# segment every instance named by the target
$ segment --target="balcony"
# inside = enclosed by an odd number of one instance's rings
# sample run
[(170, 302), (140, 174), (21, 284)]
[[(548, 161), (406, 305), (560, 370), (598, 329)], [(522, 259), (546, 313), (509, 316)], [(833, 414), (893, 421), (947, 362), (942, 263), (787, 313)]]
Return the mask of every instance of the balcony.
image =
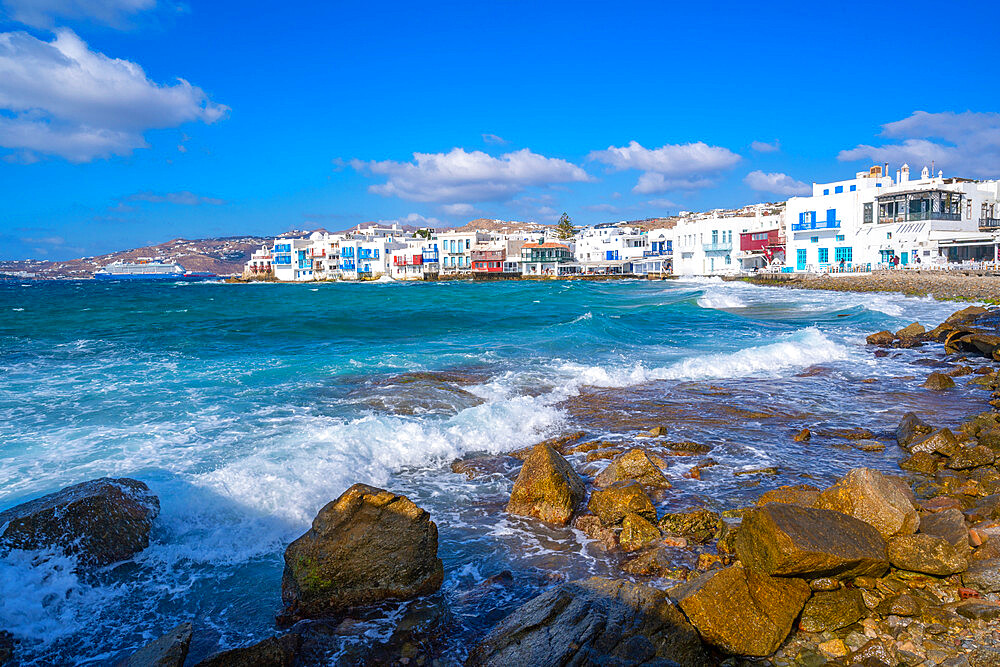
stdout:
[(979, 224), (979, 229), (985, 231), (1000, 230), (1000, 218), (981, 218)]
[(439, 254), (436, 252), (424, 252), (422, 255), (422, 259), (423, 263), (435, 263), (439, 262)]
[(707, 243), (703, 244), (703, 251), (707, 253), (712, 252), (730, 252), (733, 248), (733, 242), (715, 242), (713, 243)]
[(818, 230), (827, 229), (836, 229), (841, 227), (841, 220), (821, 220), (819, 221), (798, 223), (792, 224), (792, 231), (799, 231)]

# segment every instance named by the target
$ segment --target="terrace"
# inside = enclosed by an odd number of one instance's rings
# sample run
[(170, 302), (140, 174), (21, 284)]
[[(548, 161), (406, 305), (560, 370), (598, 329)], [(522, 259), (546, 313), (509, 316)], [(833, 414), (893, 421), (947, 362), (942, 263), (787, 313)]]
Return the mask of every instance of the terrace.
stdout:
[(887, 194), (877, 196), (878, 214), (878, 223), (883, 224), (936, 220), (947, 221), (961, 221), (963, 193), (944, 190), (921, 190)]

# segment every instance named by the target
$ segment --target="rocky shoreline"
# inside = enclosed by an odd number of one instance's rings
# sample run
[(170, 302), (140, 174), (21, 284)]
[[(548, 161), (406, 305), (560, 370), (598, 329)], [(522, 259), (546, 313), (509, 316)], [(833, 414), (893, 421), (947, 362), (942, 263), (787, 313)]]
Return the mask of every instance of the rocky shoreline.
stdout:
[[(448, 609), (430, 599), (445, 579), (434, 517), (403, 495), (357, 483), (322, 509), (307, 532), (287, 547), (275, 636), (206, 658), (199, 665), (285, 665), (321, 663), (329, 644), (358, 632), (358, 620), (384, 611), (380, 604), (412, 599), (389, 638), (339, 655), (342, 664), (491, 665), (511, 664), (784, 665), (1000, 665), (1000, 411), (1000, 312), (966, 308), (930, 331), (916, 323), (897, 332), (875, 332), (867, 342), (875, 357), (921, 346), (947, 355), (926, 378), (924, 392), (946, 392), (959, 381), (988, 393), (989, 411), (975, 414), (955, 428), (940, 427), (911, 412), (891, 428), (902, 455), (898, 477), (860, 466), (825, 488), (802, 483), (765, 491), (751, 502), (716, 511), (703, 506), (664, 507), (676, 481), (676, 460), (691, 461), (683, 476), (696, 480), (716, 466), (708, 446), (669, 438), (669, 428), (653, 423), (628, 440), (610, 442), (578, 430), (504, 456), (475, 456), (453, 462), (452, 471), (470, 478), (499, 473), (516, 478), (506, 507), (495, 511), (538, 525), (571, 526), (598, 543), (621, 574), (565, 582), (553, 571), (554, 584), (495, 624), (485, 637), (471, 638), (464, 656), (449, 655), (439, 637), (450, 622)], [(0, 513), (0, 549), (53, 548), (75, 556), (82, 570), (128, 559), (146, 547), (160, 504), (140, 480), (104, 479), (82, 483)], [(114, 665), (184, 665), (195, 629), (184, 623), (135, 652), (116, 657)], [(805, 444), (814, 438), (837, 437), (863, 453), (886, 447), (870, 430), (855, 427), (831, 433), (801, 429), (773, 436)], [(0, 664), (17, 664), (17, 638), (0, 632)], [(483, 590), (509, 585), (510, 573), (500, 573), (482, 583)], [(591, 404), (595, 419), (628, 419)], [(774, 468), (734, 472), (755, 477), (775, 474)], [(756, 415), (745, 410), (718, 418), (747, 419)]]
[(928, 296), (941, 300), (973, 301), (1000, 305), (1000, 276), (995, 272), (920, 270), (877, 270), (869, 274), (763, 274), (739, 279), (752, 284), (763, 286), (776, 286), (805, 289), (854, 292), (894, 292), (912, 296)]

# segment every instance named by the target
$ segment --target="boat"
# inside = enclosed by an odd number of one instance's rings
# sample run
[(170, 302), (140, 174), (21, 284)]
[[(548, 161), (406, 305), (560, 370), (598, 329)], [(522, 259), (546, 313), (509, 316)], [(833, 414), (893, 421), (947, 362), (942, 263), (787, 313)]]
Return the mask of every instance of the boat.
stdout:
[(133, 261), (119, 260), (111, 263), (94, 273), (94, 278), (100, 280), (173, 280), (177, 281), (214, 279), (219, 277), (215, 274), (206, 272), (186, 271), (184, 267), (175, 262), (166, 262), (158, 258), (140, 258)]

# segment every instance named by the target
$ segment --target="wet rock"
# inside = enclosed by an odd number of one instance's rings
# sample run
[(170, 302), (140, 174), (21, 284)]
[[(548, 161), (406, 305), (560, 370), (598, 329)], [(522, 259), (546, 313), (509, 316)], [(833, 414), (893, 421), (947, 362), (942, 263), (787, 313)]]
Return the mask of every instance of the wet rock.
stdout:
[(664, 426), (656, 426), (648, 431), (647, 434), (650, 437), (660, 437), (668, 435), (668, 429)]
[(595, 577), (587, 580), (562, 584), (529, 601), (502, 621), (470, 653), (467, 665), (505, 667), (516, 665), (580, 665), (671, 664), (694, 667), (714, 663), (698, 638), (698, 634), (661, 590), (628, 582)]
[(962, 572), (968, 568), (968, 561), (964, 550), (956, 547), (943, 538), (925, 534), (897, 536), (889, 540), (888, 547), (889, 561), (895, 568), (937, 576), (946, 576)]
[(622, 530), (619, 536), (619, 544), (624, 551), (631, 552), (639, 550), (659, 540), (661, 536), (659, 529), (652, 523), (645, 518), (633, 513), (627, 513), (622, 522)]
[(575, 443), (587, 435), (582, 431), (578, 431), (572, 433), (566, 434), (545, 440), (535, 445), (523, 448), (510, 453), (510, 455), (521, 460), (526, 460), (539, 445), (547, 445), (561, 454), (567, 453)]
[(846, 664), (851, 667), (893, 667), (899, 664), (893, 644), (887, 644), (879, 638), (874, 638), (849, 655)]
[(897, 480), (888, 478), (875, 469), (859, 468), (850, 471), (834, 485), (821, 493), (815, 503), (814, 507), (845, 513), (874, 526), (885, 539), (894, 535), (915, 533), (919, 524), (920, 519), (910, 498)]
[(661, 470), (643, 449), (631, 449), (613, 460), (605, 470), (598, 474), (594, 481), (594, 485), (599, 488), (605, 488), (618, 481), (634, 480), (646, 486), (660, 488), (671, 488), (671, 484)]
[(969, 366), (959, 366), (947, 372), (947, 375), (953, 377), (962, 377), (973, 374), (973, 369)]
[(930, 452), (917, 452), (900, 460), (899, 463), (900, 468), (925, 475), (933, 475), (937, 472), (939, 465), (944, 459)]
[(826, 592), (839, 590), (842, 586), (842, 582), (836, 579), (826, 577), (814, 579), (809, 582), (811, 590), (818, 592)]
[(615, 527), (607, 526), (596, 516), (592, 514), (583, 514), (574, 518), (572, 524), (573, 528), (579, 530), (589, 537), (602, 543), (608, 551), (618, 548), (618, 532)]
[(886, 330), (881, 331), (867, 336), (866, 341), (868, 345), (872, 345), (878, 347), (889, 347), (893, 344), (895, 337), (892, 333)]
[(965, 522), (965, 518), (962, 512), (954, 507), (931, 514), (926, 514), (921, 518), (920, 529), (921, 533), (930, 535), (944, 539), (955, 547), (965, 549), (969, 548), (969, 532)]
[(612, 459), (622, 453), (622, 449), (612, 448), (606, 449), (599, 449), (591, 451), (586, 454), (585, 461), (590, 462), (601, 460)]
[(282, 583), (282, 598), (286, 607), (282, 620), (322, 616), (348, 608), (389, 599), (408, 599), (436, 591), (443, 581), (443, 564), (437, 556), (438, 530), (428, 513), (403, 496), (362, 484), (355, 484), (337, 499), (321, 509), (307, 532), (289, 545), (284, 554), (285, 566)]
[(810, 595), (809, 585), (802, 579), (773, 577), (738, 564), (723, 569), (711, 571), (673, 589), (669, 592), (706, 642), (730, 654), (754, 656), (767, 656), (774, 652), (786, 638), (796, 618)]
[(450, 469), (457, 474), (464, 474), (470, 480), (489, 474), (508, 474), (514, 469), (518, 459), (508, 456), (486, 456), (466, 459), (457, 459), (451, 463)]
[(793, 441), (798, 442), (806, 442), (810, 440), (811, 436), (811, 432), (807, 429), (803, 429), (793, 436)]
[(302, 638), (297, 634), (291, 633), (269, 638), (252, 645), (224, 651), (214, 655), (198, 663), (195, 667), (290, 667), (294, 665), (302, 645)]
[(546, 522), (565, 526), (586, 495), (584, 482), (567, 461), (547, 443), (540, 443), (534, 447), (530, 455), (526, 458), (512, 490), (510, 500), (506, 508), (507, 513), (516, 515), (534, 517)]
[(665, 545), (662, 542), (640, 552), (633, 558), (625, 562), (622, 566), (623, 571), (630, 574), (650, 576), (685, 581), (690, 570), (690, 552), (677, 547)]
[(991, 593), (1000, 592), (1000, 559), (976, 560), (970, 563), (968, 570), (962, 573), (962, 583), (966, 586), (982, 593)]
[(950, 458), (947, 464), (948, 469), (961, 470), (965, 470), (993, 464), (995, 460), (996, 456), (993, 450), (988, 447), (981, 445), (977, 445), (973, 447), (959, 448)]
[(914, 412), (909, 412), (904, 415), (896, 430), (896, 438), (899, 445), (905, 448), (915, 441), (922, 439), (933, 432), (934, 428), (929, 424), (921, 419)]
[(949, 376), (942, 373), (934, 372), (929, 375), (921, 387), (933, 390), (943, 390), (955, 387), (955, 381)]
[(880, 576), (888, 569), (885, 541), (872, 526), (851, 516), (830, 510), (798, 507), (793, 505), (770, 503), (754, 510), (745, 516), (735, 539), (736, 552), (742, 562), (748, 566), (776, 576), (801, 576), (811, 579), (823, 577), (850, 578), (866, 575)]
[(995, 428), (988, 430), (979, 432), (977, 440), (979, 445), (989, 448), (995, 453), (1000, 453), (1000, 428)]
[(850, 440), (875, 439), (875, 434), (867, 428), (855, 427), (852, 428), (824, 429), (817, 434), (826, 437), (847, 439)]
[(820, 632), (836, 630), (851, 625), (867, 615), (868, 611), (860, 591), (855, 589), (842, 589), (833, 591), (815, 593), (806, 604), (802, 611), (798, 627), (802, 630), (808, 632)]
[(761, 474), (762, 475), (777, 475), (779, 471), (778, 466), (771, 466), (767, 467), (733, 471), (733, 476), (740, 476)]
[(945, 320), (945, 324), (957, 325), (958, 324), (965, 324), (976, 321), (982, 315), (986, 314), (988, 311), (984, 308), (977, 306), (970, 306), (952, 314)]
[(656, 521), (656, 510), (641, 484), (633, 480), (614, 482), (605, 489), (595, 490), (591, 495), (587, 508), (602, 521), (602, 525), (609, 526), (621, 523), (627, 514), (632, 513), (642, 517), (649, 521)]
[(659, 528), (667, 535), (683, 536), (695, 542), (704, 543), (714, 538), (720, 531), (722, 522), (720, 514), (703, 508), (679, 512), (664, 513), (659, 522)]
[(911, 617), (919, 615), (923, 605), (917, 598), (910, 594), (902, 593), (887, 598), (880, 603), (877, 608), (878, 613), (884, 616), (892, 615), (906, 617)]
[(698, 454), (708, 453), (712, 448), (707, 445), (691, 441), (676, 441), (672, 442), (663, 443), (663, 447), (671, 451), (671, 453)]
[(166, 634), (147, 644), (127, 658), (116, 663), (116, 667), (181, 667), (186, 659), (193, 632), (191, 623), (182, 623)]
[(859, 451), (872, 452), (877, 452), (884, 451), (885, 447), (884, 443), (876, 440), (866, 439), (858, 440), (851, 441), (851, 446)]
[(970, 667), (1000, 667), (1000, 649), (987, 646), (982, 646), (973, 649), (968, 655), (968, 663)]
[(925, 327), (916, 322), (914, 322), (909, 325), (901, 329), (895, 333), (895, 336), (899, 338), (915, 338), (923, 335), (926, 331)]
[(775, 489), (767, 491), (760, 496), (757, 501), (757, 505), (762, 505), (773, 502), (798, 505), (804, 507), (812, 507), (818, 498), (821, 490), (814, 486), (806, 484), (801, 485), (787, 486), (779, 487)]
[(832, 658), (839, 658), (848, 655), (848, 649), (842, 640), (838, 638), (835, 638), (821, 643), (816, 647), (826, 656)]
[(913, 442), (909, 448), (912, 453), (924, 452), (935, 453), (945, 456), (952, 456), (960, 445), (957, 437), (947, 428), (943, 428), (933, 432), (926, 437)]
[(0, 550), (58, 548), (67, 554), (77, 556), (80, 565), (98, 567), (127, 559), (148, 547), (152, 521), (159, 513), (159, 501), (143, 482), (126, 478), (100, 478), (65, 488), (59, 491), (19, 505), (0, 513)]
[(1000, 618), (1000, 604), (987, 602), (969, 601), (956, 606), (955, 611), (960, 615), (971, 620), (988, 621), (992, 621)]

